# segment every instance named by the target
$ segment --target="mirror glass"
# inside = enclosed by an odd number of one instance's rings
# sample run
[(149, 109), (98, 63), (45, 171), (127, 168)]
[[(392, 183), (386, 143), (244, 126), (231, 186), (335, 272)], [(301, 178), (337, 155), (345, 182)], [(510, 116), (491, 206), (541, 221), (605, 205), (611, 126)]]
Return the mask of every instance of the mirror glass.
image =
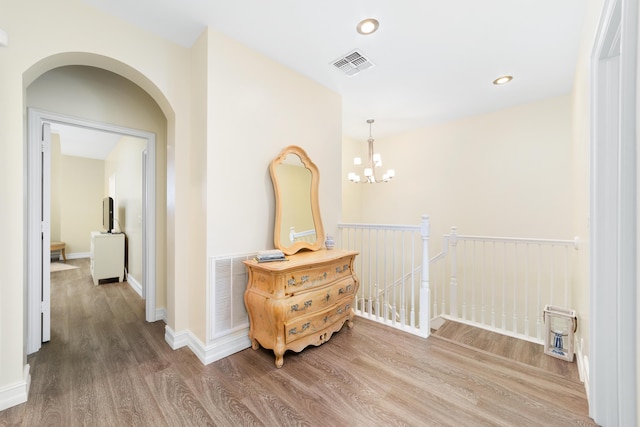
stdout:
[(318, 197), (318, 190), (319, 176), (317, 168), (308, 157), (304, 150), (296, 146), (288, 146), (271, 163), (270, 172), (273, 183), (276, 200), (276, 209), (274, 233), (274, 241), (275, 247), (290, 255), (304, 249), (311, 250), (319, 250), (323, 244), (323, 230), (319, 212)]

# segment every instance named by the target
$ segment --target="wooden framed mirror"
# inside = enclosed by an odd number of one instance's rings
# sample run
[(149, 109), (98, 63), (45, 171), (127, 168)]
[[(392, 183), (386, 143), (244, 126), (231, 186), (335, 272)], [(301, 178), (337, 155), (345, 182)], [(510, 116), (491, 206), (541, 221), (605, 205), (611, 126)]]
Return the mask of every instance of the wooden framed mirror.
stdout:
[(274, 188), (275, 198), (275, 212), (274, 245), (288, 256), (304, 249), (313, 251), (322, 248), (324, 232), (320, 215), (318, 195), (319, 187), (319, 172), (316, 166), (309, 158), (304, 150), (297, 146), (287, 146), (271, 163), (269, 169)]

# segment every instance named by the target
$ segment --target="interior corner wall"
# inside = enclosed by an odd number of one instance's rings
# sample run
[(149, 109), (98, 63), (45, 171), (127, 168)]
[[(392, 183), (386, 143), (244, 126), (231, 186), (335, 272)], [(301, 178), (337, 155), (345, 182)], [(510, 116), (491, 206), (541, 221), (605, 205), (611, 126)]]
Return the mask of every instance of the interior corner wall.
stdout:
[(360, 222), (363, 216), (363, 205), (362, 198), (363, 192), (360, 184), (354, 184), (348, 181), (347, 177), (349, 172), (357, 172), (356, 167), (353, 163), (353, 158), (358, 157), (365, 158), (367, 147), (367, 141), (358, 141), (350, 138), (344, 137), (342, 143), (342, 173), (341, 177), (342, 187), (342, 215), (341, 222), (346, 223), (356, 223)]

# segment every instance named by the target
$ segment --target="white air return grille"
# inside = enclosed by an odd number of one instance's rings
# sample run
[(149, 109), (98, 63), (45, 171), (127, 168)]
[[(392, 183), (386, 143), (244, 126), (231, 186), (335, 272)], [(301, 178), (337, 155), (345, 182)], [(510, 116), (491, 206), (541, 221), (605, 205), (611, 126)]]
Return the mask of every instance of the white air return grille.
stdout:
[(338, 69), (344, 72), (347, 76), (352, 76), (364, 70), (374, 66), (373, 62), (357, 50), (355, 50), (331, 62)]
[(252, 258), (256, 253), (231, 256), (222, 256), (209, 258), (208, 310), (209, 324), (208, 339), (212, 340), (229, 334), (243, 328), (248, 328), (249, 322), (243, 298), (248, 278), (248, 273), (242, 261)]

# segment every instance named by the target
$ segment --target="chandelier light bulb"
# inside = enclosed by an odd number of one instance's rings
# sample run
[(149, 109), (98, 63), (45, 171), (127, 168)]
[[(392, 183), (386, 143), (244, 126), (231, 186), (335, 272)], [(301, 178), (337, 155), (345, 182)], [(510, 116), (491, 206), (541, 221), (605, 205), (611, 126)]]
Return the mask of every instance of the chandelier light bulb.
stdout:
[(362, 159), (359, 157), (355, 157), (354, 160), (354, 165), (361, 165), (362, 163)]

